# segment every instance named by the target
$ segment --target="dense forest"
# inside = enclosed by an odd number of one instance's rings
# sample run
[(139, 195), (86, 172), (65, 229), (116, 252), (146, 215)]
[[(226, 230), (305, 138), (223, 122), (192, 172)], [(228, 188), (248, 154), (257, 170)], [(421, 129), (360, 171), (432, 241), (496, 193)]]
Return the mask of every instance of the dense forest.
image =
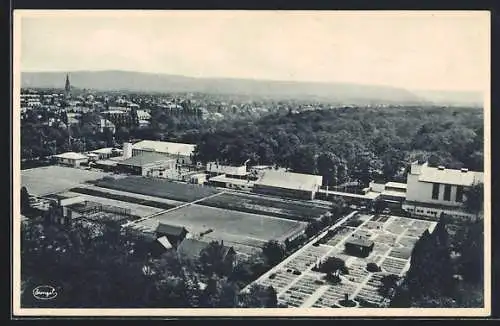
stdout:
[(417, 159), (428, 159), (430, 164), (436, 165), (441, 164), (451, 168), (459, 168), (464, 166), (472, 170), (483, 171), (483, 115), (481, 110), (461, 108), (446, 108), (392, 107), (390, 108), (349, 108), (303, 112), (298, 114), (275, 114), (264, 118), (254, 123), (248, 122), (236, 122), (217, 129), (195, 135), (184, 135), (183, 140), (197, 142), (196, 158), (203, 162), (215, 160), (232, 164), (241, 164), (249, 158), (252, 164), (270, 164), (288, 168), (296, 172), (320, 174), (328, 184), (338, 184), (350, 179), (358, 180), (365, 184), (371, 179), (380, 175), (386, 180), (395, 178), (408, 163)]

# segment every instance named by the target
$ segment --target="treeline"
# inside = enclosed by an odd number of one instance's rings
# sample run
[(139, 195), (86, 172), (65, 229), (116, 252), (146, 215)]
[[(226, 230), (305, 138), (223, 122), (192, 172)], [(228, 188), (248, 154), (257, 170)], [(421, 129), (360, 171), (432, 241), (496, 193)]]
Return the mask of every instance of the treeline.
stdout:
[(415, 245), (412, 253), (411, 266), (402, 285), (397, 291), (391, 305), (392, 307), (447, 308), (455, 308), (460, 307), (465, 308), (480, 307), (484, 305), (484, 283), (483, 273), (484, 269), (483, 228), (483, 219), (458, 225), (445, 223), (446, 217), (443, 217), (437, 225), (433, 233), (426, 232)]
[(386, 179), (395, 178), (410, 161), (430, 158), (431, 164), (441, 164), (454, 168), (465, 166), (473, 170), (483, 170), (483, 115), (481, 110), (469, 109), (399, 107), (395, 108), (346, 108), (303, 112), (299, 114), (273, 114), (254, 123), (238, 121), (214, 130), (201, 133), (196, 138), (197, 147), (196, 159), (203, 162), (216, 160), (232, 164), (241, 164), (249, 158), (252, 164), (271, 164), (289, 168), (297, 172), (321, 174), (327, 184), (339, 184), (349, 179), (358, 180), (365, 184), (371, 179), (379, 175)]
[[(244, 307), (255, 307), (260, 308), (277, 306), (276, 292), (271, 287), (252, 286), (249, 293), (241, 294), (237, 274), (227, 267), (221, 244), (213, 242), (202, 252), (198, 260), (190, 260), (179, 257), (174, 251), (167, 252), (155, 260), (149, 255), (150, 247), (145, 241), (138, 237), (120, 234), (119, 226), (110, 224), (101, 229), (102, 233), (98, 236), (92, 230), (81, 225), (62, 230), (56, 226), (31, 223), (22, 226), (21, 249), (21, 307), (60, 308), (135, 308)], [(37, 300), (31, 292), (39, 285), (48, 285), (56, 288), (57, 296), (54, 300)]]

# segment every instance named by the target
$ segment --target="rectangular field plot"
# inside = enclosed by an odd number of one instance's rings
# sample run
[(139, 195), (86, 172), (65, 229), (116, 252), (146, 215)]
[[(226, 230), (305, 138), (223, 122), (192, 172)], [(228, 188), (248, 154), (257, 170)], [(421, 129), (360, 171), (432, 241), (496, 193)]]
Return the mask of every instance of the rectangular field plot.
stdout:
[(338, 301), (344, 299), (344, 294), (347, 293), (350, 297), (354, 292), (356, 287), (354, 285), (346, 283), (341, 283), (339, 284), (330, 286), (328, 290), (322, 294), (320, 298), (313, 304), (313, 307), (338, 307)]
[(357, 261), (349, 266), (348, 269), (349, 272), (348, 275), (345, 275), (348, 280), (352, 282), (359, 283), (363, 282), (370, 273), (366, 270), (366, 265), (367, 264), (362, 261)]
[(40, 196), (65, 191), (87, 181), (96, 180), (111, 175), (107, 173), (91, 171), (75, 168), (56, 166), (55, 165), (24, 170), (21, 171), (21, 186), (25, 186), (30, 194)]
[(410, 227), (405, 234), (406, 236), (415, 237), (421, 237), (421, 236), (425, 231), (427, 229), (422, 228)]
[(406, 247), (402, 247), (400, 248), (393, 248), (389, 254), (390, 258), (391, 257), (408, 260), (411, 256), (412, 248)]
[(371, 221), (367, 221), (361, 228), (363, 229), (370, 230), (379, 230), (383, 228), (383, 223)]
[(67, 192), (63, 194), (74, 195), (81, 196), (85, 200), (91, 202), (95, 202), (100, 204), (107, 205), (129, 209), (130, 209), (132, 215), (142, 217), (157, 213), (162, 211), (162, 209), (155, 208), (153, 207), (135, 204), (133, 203), (120, 201), (101, 197), (81, 194), (79, 193)]
[(380, 243), (381, 243), (392, 246), (395, 244), (397, 237), (396, 235), (385, 233), (386, 234), (381, 234), (377, 236), (373, 239), (377, 244)]
[(365, 285), (358, 293), (356, 297), (357, 300), (361, 302), (366, 302), (375, 305), (379, 305), (384, 299), (385, 298), (378, 293), (378, 288), (367, 285)]
[(308, 248), (302, 252), (292, 260), (288, 262), (284, 267), (300, 271), (303, 271), (309, 267), (314, 264), (330, 250), (330, 248), (320, 247), (312, 247), (314, 246)]
[(271, 239), (281, 240), (304, 229), (306, 225), (304, 222), (294, 221), (266, 216), (233, 211), (193, 204), (157, 216), (148, 220), (141, 222), (144, 226), (151, 225), (156, 225), (160, 222), (174, 225), (183, 226), (190, 232), (196, 233), (210, 229), (223, 240), (226, 233), (228, 241), (239, 241), (240, 244), (247, 244), (252, 246), (256, 243), (261, 243)]
[(417, 220), (412, 220), (412, 224), (411, 222), (410, 226), (413, 227), (421, 229), (428, 229), (431, 225), (432, 223), (427, 221)]
[(354, 228), (344, 227), (346, 228), (339, 228), (333, 237), (332, 237), (328, 240), (327, 240), (325, 244), (326, 244), (333, 247), (339, 244), (345, 237), (347, 235), (355, 230)]
[(328, 212), (328, 208), (322, 207), (312, 204), (289, 200), (275, 199), (252, 195), (238, 194), (231, 194), (227, 193), (216, 197), (205, 199), (197, 204), (246, 212), (273, 216), (290, 219), (307, 221), (318, 217), (327, 212)]
[(99, 180), (94, 183), (97, 187), (108, 188), (151, 196), (176, 200), (180, 201), (189, 202), (219, 193), (217, 189), (210, 187), (206, 187), (198, 185), (182, 184), (161, 179), (157, 179), (136, 176), (113, 180)]
[(398, 275), (402, 272), (407, 263), (407, 261), (388, 257), (382, 262), (381, 268), (386, 272)]
[(418, 240), (418, 238), (416, 237), (402, 236), (398, 241), (398, 243), (406, 247), (408, 247), (413, 248), (415, 244)]
[(406, 227), (402, 225), (402, 223), (398, 221), (399, 222), (391, 222), (385, 226), (385, 231), (391, 232), (392, 233), (398, 235), (402, 233), (408, 229)]
[(151, 200), (139, 198), (135, 196), (126, 195), (113, 193), (106, 191), (109, 189), (95, 189), (84, 187), (76, 187), (69, 190), (73, 191), (72, 192), (80, 194), (110, 199), (113, 200), (147, 206), (158, 209), (158, 211), (165, 210), (175, 207), (177, 205), (174, 205), (157, 200)]
[(291, 298), (295, 299), (296, 303), (300, 304), (300, 305), (304, 303), (318, 288), (322, 286), (313, 282), (317, 279), (309, 276), (304, 276), (283, 294), (283, 299), (287, 300), (287, 298)]
[(273, 286), (274, 289), (278, 292), (282, 291), (285, 288), (290, 285), (291, 282), (295, 280), (298, 276), (291, 273), (287, 273), (286, 271), (278, 271), (275, 276), (271, 279), (272, 278), (266, 278), (266, 279), (259, 282), (261, 284), (265, 286)]

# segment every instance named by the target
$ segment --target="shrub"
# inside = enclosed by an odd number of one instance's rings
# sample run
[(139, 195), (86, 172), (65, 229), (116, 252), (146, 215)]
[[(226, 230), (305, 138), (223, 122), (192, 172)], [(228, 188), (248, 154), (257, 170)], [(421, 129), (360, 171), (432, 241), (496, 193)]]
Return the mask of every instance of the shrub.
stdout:
[(380, 272), (381, 270), (381, 268), (376, 264), (371, 262), (369, 263), (368, 263), (366, 267), (367, 271), (374, 273), (376, 272)]

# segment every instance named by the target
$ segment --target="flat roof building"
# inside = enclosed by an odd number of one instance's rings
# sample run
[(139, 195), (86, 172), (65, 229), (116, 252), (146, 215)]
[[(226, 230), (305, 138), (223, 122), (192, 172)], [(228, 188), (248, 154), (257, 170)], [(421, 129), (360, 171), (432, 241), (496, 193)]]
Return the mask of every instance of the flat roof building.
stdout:
[(192, 156), (194, 152), (196, 146), (193, 144), (180, 143), (159, 141), (145, 140), (132, 144), (132, 157), (146, 152), (153, 152), (167, 156), (174, 157), (178, 159), (180, 164), (190, 164)]
[(56, 155), (53, 156), (57, 163), (74, 167), (78, 167), (83, 163), (87, 163), (89, 158), (85, 155), (80, 153), (70, 152), (60, 154)]
[(261, 178), (254, 182), (254, 191), (258, 193), (280, 196), (289, 197), (312, 200), (314, 199), (316, 194), (319, 190), (322, 183), (322, 176), (296, 173), (271, 170), (267, 170), (263, 174)]
[(117, 162), (117, 169), (122, 172), (129, 173), (137, 175), (148, 176), (153, 169), (174, 169), (176, 166), (176, 159), (164, 155), (159, 153), (151, 152), (147, 152)]
[(429, 167), (427, 163), (421, 164), (414, 162), (407, 176), (407, 184), (406, 199), (403, 204), (403, 209), (415, 216), (423, 216), (436, 219), (443, 213), (457, 217), (472, 217), (475, 215), (465, 211), (464, 207), (464, 203), (466, 199), (466, 190), (476, 184), (483, 182), (484, 176), (482, 172), (469, 171), (468, 169), (447, 169), (443, 166), (435, 167)]

